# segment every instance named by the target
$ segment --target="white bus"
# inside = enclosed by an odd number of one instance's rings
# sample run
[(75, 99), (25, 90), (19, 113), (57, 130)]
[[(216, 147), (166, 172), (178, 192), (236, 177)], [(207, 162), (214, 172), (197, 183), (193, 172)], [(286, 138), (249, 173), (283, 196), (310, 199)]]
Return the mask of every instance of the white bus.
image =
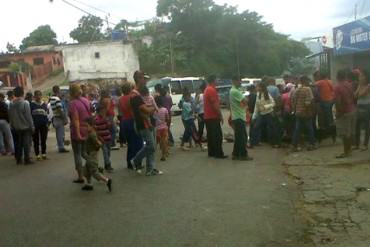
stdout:
[(193, 77), (175, 78), (165, 77), (165, 78), (153, 80), (149, 81), (147, 85), (151, 94), (153, 94), (155, 90), (154, 89), (155, 85), (160, 84), (164, 87), (164, 86), (168, 86), (172, 98), (173, 104), (171, 111), (175, 113), (181, 112), (181, 110), (178, 106), (179, 103), (182, 97), (183, 91), (186, 88), (191, 92), (194, 97), (195, 93), (201, 86), (205, 81), (203, 78), (199, 77)]

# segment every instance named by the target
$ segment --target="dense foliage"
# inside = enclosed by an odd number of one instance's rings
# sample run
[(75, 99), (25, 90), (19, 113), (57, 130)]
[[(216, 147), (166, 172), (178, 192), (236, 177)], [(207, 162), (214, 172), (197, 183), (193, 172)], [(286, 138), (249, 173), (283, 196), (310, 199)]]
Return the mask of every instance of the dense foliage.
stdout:
[(56, 39), (56, 34), (51, 28), (49, 25), (42, 25), (44, 26), (40, 26), (29, 34), (29, 36), (23, 39), (19, 49), (23, 50), (29, 47), (33, 46), (50, 45), (55, 45), (58, 43)]
[(240, 14), (236, 8), (226, 5), (221, 6), (216, 4), (211, 0), (158, 0), (157, 15), (166, 21), (156, 20), (146, 25), (145, 30), (138, 32), (143, 35), (151, 35), (154, 39), (153, 45), (149, 47), (143, 45), (139, 46), (139, 56), (142, 69), (151, 73), (170, 74), (172, 69), (178, 75), (205, 75), (211, 73), (224, 77), (228, 77), (239, 74), (245, 76), (280, 75), (289, 68), (291, 59), (295, 57), (303, 57), (309, 53), (302, 43), (292, 40), (288, 36), (277, 33), (273, 30), (273, 26), (262, 21), (262, 17), (254, 12), (245, 11)]

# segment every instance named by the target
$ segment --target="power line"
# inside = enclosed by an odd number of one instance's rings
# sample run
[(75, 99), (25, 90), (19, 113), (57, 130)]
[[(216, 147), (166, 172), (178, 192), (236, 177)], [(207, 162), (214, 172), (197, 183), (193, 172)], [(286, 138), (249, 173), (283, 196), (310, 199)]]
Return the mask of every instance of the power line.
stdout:
[(110, 16), (110, 13), (98, 8), (91, 5), (90, 5), (78, 0), (73, 0), (73, 1), (78, 3), (84, 6), (92, 9), (102, 13), (106, 14)]
[[(100, 17), (94, 14), (93, 14), (86, 10), (66, 0), (61, 0), (61, 1), (74, 8), (88, 15), (95, 16), (100, 18)], [(108, 21), (108, 23), (115, 26), (116, 24)], [(49, 0), (52, 2), (53, 2), (53, 0)]]

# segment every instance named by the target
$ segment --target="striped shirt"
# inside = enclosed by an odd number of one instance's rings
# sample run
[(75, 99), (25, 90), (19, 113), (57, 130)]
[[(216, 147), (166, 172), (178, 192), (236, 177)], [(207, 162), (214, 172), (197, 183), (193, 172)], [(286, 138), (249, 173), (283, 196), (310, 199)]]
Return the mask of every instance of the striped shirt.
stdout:
[(155, 112), (154, 116), (156, 120), (156, 129), (159, 130), (166, 129), (168, 128), (167, 123), (167, 121), (166, 121), (169, 117), (169, 115), (168, 110), (164, 107), (160, 107), (157, 112)]
[(60, 110), (64, 111), (62, 103), (59, 97), (57, 96), (51, 96), (49, 102), (50, 100), (50, 104), (53, 114), (54, 117), (63, 117), (58, 110), (58, 109), (62, 109)]

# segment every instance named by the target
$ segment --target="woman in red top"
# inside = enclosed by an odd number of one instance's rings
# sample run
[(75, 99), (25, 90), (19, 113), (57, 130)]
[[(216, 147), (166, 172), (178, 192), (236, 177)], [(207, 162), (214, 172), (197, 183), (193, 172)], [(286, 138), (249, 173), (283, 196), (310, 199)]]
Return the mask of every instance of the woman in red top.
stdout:
[(120, 128), (123, 132), (123, 134), (127, 141), (127, 169), (133, 169), (131, 161), (142, 148), (143, 146), (143, 141), (141, 137), (136, 133), (133, 115), (130, 104), (130, 96), (132, 89), (132, 85), (126, 82), (122, 87), (122, 91), (123, 95), (119, 99), (119, 104), (118, 106), (121, 118), (120, 121)]

